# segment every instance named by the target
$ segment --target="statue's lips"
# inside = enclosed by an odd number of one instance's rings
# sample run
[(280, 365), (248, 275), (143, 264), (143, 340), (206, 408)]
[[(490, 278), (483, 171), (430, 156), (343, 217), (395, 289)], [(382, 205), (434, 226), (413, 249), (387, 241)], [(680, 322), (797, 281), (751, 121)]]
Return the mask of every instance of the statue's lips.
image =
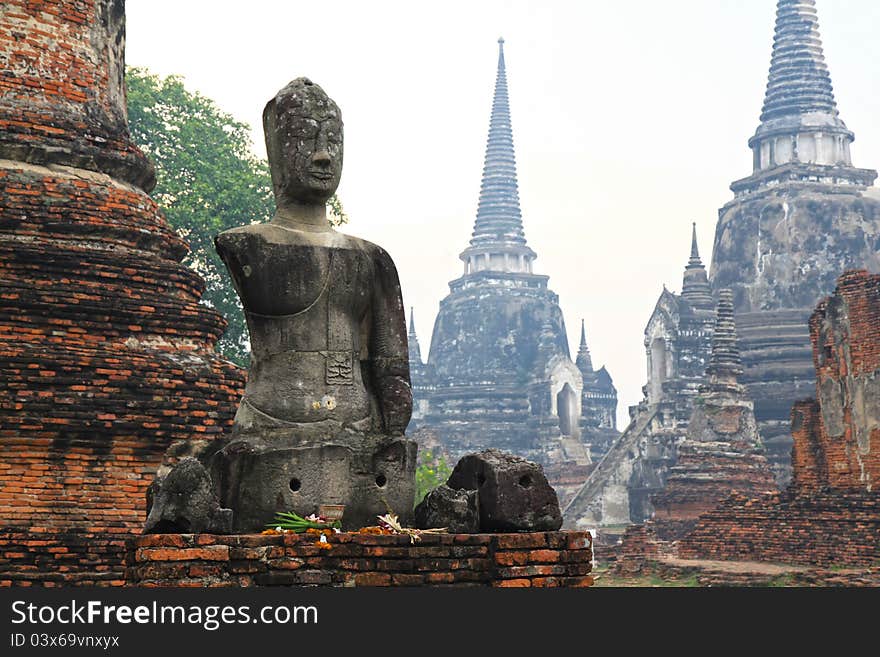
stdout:
[(309, 172), (311, 177), (321, 180), (329, 180), (333, 178), (333, 174), (332, 173), (320, 171), (321, 172), (312, 171)]

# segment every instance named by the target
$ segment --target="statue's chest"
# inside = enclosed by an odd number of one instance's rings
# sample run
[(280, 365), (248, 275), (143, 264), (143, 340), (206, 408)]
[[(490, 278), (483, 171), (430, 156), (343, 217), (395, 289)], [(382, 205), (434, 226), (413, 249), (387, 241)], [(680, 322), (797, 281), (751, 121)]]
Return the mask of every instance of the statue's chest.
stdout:
[(252, 262), (242, 262), (236, 277), (248, 312), (269, 316), (285, 316), (305, 313), (310, 310), (345, 309), (350, 313), (359, 316), (368, 297), (368, 263), (363, 253), (357, 250), (317, 246), (265, 243), (258, 257)]

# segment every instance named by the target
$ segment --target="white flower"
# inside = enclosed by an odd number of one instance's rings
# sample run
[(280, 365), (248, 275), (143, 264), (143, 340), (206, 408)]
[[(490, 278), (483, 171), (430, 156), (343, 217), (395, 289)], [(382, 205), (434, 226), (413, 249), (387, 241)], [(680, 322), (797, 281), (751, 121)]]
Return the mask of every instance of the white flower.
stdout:
[(320, 542), (323, 543), (328, 543), (327, 538), (326, 536), (322, 534), (320, 537)]

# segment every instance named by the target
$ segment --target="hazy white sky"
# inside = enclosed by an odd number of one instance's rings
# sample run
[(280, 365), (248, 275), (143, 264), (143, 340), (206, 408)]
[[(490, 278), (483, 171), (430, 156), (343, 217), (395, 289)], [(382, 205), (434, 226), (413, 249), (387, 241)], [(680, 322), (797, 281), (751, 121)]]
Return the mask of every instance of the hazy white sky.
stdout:
[[(469, 240), (475, 215), (496, 69), (497, 37), (504, 36), (522, 208), (527, 239), (539, 256), (534, 270), (550, 276), (550, 287), (559, 294), (574, 352), (583, 317), (595, 365), (606, 364), (620, 392), (620, 423), (625, 424), (625, 407), (638, 401), (646, 378), (643, 331), (663, 284), (678, 292), (689, 251), (691, 222), (697, 221), (701, 252), (708, 268), (718, 209), (732, 197), (727, 185), (752, 171), (747, 141), (757, 126), (772, 44), (776, 0), (477, 1), (446, 0), (440, 3), (373, 1), (292, 2), (276, 0), (127, 0), (127, 62), (161, 74), (182, 73), (188, 87), (214, 99), (221, 108), (254, 127), (256, 153), (265, 154), (259, 117), (266, 101), (288, 81), (303, 74), (322, 86), (341, 106), (345, 127), (345, 165), (339, 193), (351, 220), (345, 231), (383, 245), (397, 261), (406, 306), (414, 305), (422, 352), (426, 358), (439, 301), (448, 293), (447, 283), (462, 273), (458, 256)], [(880, 97), (876, 85), (880, 71), (880, 3), (876, 0), (818, 0), (820, 27), (842, 118), (856, 134), (854, 165), (880, 168)]]

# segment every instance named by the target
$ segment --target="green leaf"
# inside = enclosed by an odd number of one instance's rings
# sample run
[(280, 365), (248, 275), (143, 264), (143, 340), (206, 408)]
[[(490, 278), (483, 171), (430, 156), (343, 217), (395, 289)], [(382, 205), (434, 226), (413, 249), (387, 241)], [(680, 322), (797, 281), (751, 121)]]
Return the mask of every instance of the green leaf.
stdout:
[(416, 470), (416, 489), (415, 504), (418, 505), (430, 491), (447, 481), (452, 470), (442, 455), (436, 459), (431, 452), (426, 451), (419, 454)]

